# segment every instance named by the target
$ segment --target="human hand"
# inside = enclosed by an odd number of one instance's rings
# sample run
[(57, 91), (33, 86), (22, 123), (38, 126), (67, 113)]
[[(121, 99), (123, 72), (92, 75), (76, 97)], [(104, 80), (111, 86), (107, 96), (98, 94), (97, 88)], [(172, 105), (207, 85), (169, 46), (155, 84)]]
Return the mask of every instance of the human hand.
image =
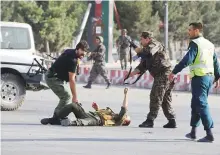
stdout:
[(169, 76), (169, 81), (171, 82), (175, 80), (175, 74), (171, 73)]
[(215, 89), (216, 88), (220, 87), (220, 80), (214, 80), (213, 83), (215, 85)]
[(74, 103), (78, 103), (78, 99), (76, 97), (72, 97), (72, 102)]
[(126, 95), (128, 91), (128, 88), (125, 88), (124, 91), (125, 96)]

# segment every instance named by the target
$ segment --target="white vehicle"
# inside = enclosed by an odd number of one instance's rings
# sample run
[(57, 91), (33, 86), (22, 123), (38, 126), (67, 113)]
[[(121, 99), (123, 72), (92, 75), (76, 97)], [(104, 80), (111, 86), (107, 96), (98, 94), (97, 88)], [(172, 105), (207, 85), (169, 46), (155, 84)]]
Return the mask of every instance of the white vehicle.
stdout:
[(41, 82), (44, 78), (44, 74), (43, 74), (46, 70), (44, 63), (44, 58), (35, 55), (35, 47), (33, 34), (32, 29), (30, 25), (24, 23), (8, 22), (2, 22), (1, 20), (0, 24), (1, 30), (0, 34), (1, 48), (0, 52), (1, 70), (1, 110), (11, 111), (16, 109), (21, 106), (25, 98), (26, 90), (38, 91), (44, 89), (48, 89), (48, 87)]

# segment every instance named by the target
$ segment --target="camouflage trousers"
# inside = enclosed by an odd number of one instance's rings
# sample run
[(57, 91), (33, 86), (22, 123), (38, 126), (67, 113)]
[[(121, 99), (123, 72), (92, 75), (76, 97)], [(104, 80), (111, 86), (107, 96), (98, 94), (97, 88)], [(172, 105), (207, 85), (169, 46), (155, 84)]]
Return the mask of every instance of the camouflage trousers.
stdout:
[(109, 78), (108, 79), (107, 74), (104, 67), (105, 67), (104, 64), (100, 63), (94, 63), (94, 66), (93, 64), (92, 68), (90, 72), (90, 75), (88, 81), (88, 83), (92, 84), (92, 82), (94, 82), (98, 75), (101, 75), (104, 79), (106, 83), (110, 83)]
[(51, 74), (53, 74), (49, 69), (46, 74), (45, 79), (47, 84), (51, 89), (58, 97), (60, 99), (58, 104), (56, 108), (55, 109), (54, 114), (57, 114), (60, 110), (62, 108), (66, 105), (71, 103), (72, 101), (72, 96), (69, 84), (67, 82), (63, 81), (56, 77)]
[(170, 83), (168, 75), (161, 75), (154, 78), (154, 81), (150, 95), (150, 111), (147, 116), (147, 119), (152, 120), (153, 120), (157, 117), (158, 113), (159, 110), (161, 106), (164, 114), (167, 119), (175, 119), (175, 116), (174, 111), (171, 105), (172, 99), (172, 90), (174, 86), (174, 83)]
[(122, 71), (124, 68), (126, 70), (127, 69), (128, 55), (126, 54), (120, 54), (120, 62)]
[(57, 113), (57, 117), (61, 118), (65, 118), (66, 117), (71, 113), (73, 112), (73, 114), (74, 114), (76, 118), (75, 123), (76, 121), (77, 126), (97, 126), (101, 125), (101, 120), (99, 116), (92, 115), (91, 113), (86, 113), (82, 107), (78, 104), (77, 103), (73, 103), (71, 104), (66, 105)]

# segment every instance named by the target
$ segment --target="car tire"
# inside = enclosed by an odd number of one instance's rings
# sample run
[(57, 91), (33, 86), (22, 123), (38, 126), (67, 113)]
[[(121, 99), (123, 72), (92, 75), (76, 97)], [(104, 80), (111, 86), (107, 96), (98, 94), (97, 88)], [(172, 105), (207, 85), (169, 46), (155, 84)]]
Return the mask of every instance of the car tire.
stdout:
[(17, 109), (23, 104), (25, 97), (26, 93), (25, 84), (23, 80), (20, 76), (14, 74), (8, 73), (4, 73), (2, 74), (1, 75), (1, 111), (13, 111)]

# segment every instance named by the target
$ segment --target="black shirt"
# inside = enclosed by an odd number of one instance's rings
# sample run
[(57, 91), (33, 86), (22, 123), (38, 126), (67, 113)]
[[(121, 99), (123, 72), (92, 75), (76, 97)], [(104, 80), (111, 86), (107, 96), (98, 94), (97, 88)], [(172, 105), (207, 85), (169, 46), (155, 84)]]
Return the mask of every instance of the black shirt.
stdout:
[(58, 78), (64, 81), (69, 82), (69, 72), (75, 73), (76, 72), (77, 64), (77, 59), (76, 50), (74, 49), (69, 49), (65, 50), (63, 54), (60, 55), (51, 67), (51, 70), (55, 72), (56, 73)]

